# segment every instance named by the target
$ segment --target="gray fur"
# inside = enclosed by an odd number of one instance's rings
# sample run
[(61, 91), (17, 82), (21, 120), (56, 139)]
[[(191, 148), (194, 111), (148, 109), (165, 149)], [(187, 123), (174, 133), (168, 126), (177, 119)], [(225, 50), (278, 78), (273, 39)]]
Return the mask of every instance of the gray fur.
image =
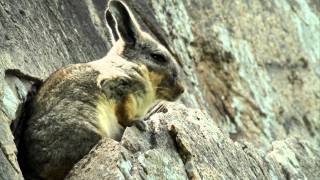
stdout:
[[(117, 29), (118, 35), (114, 38), (119, 38), (110, 51), (103, 59), (84, 64), (74, 64), (60, 69), (51, 75), (43, 84), (32, 103), (32, 113), (30, 118), (27, 122), (23, 137), (23, 143), (19, 151), (20, 151), (23, 163), (24, 174), (26, 178), (39, 179), (63, 179), (73, 165), (89, 152), (92, 147), (104, 136), (100, 131), (97, 110), (98, 105), (102, 103), (115, 102), (119, 105), (124, 102), (129, 95), (142, 99), (148, 94), (151, 86), (155, 86), (153, 90), (155, 91), (156, 99), (173, 100), (177, 99), (183, 91), (182, 85), (178, 76), (178, 67), (174, 59), (167, 50), (149, 35), (141, 31), (139, 26), (126, 5), (120, 1), (112, 0), (109, 4), (108, 16), (113, 22), (108, 22), (109, 26), (119, 25), (116, 27), (110, 27), (114, 30)], [(113, 138), (119, 140), (126, 125), (132, 124), (136, 119), (127, 119), (123, 115), (124, 119), (118, 119), (118, 123), (116, 128), (117, 132)], [(126, 26), (120, 21), (129, 17), (131, 22), (130, 26)], [(151, 74), (161, 77), (159, 82), (153, 81)], [(131, 109), (120, 109), (119, 112), (127, 113)], [(126, 33), (130, 31), (135, 33)]]

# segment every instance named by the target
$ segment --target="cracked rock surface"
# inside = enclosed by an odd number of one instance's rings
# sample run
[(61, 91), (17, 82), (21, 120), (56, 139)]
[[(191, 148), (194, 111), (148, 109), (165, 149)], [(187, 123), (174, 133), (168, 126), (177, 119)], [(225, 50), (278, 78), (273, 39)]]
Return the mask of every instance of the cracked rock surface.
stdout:
[[(319, 179), (320, 117), (320, 0), (258, 0), (250, 2), (246, 0), (221, 1), (215, 0), (174, 1), (170, 0), (125, 0), (132, 9), (143, 29), (151, 34), (170, 50), (181, 66), (186, 86), (186, 91), (180, 101), (185, 106), (169, 105), (167, 113), (155, 113), (147, 122), (149, 126), (147, 132), (140, 132), (133, 126), (126, 130), (121, 142), (105, 139), (81, 161), (75, 167), (68, 177), (72, 179), (94, 179), (98, 177), (102, 179), (145, 179), (149, 178), (186, 179), (206, 179), (219, 178), (234, 179), (238, 177), (253, 179)], [(28, 99), (27, 93), (35, 93), (32, 85), (39, 83), (60, 67), (75, 63), (88, 62), (103, 57), (111, 47), (108, 31), (105, 27), (104, 12), (107, 0), (0, 0), (0, 180), (24, 179), (17, 160), (19, 136), (24, 120), (25, 104)]]
[(316, 179), (320, 175), (317, 169), (320, 164), (320, 152), (316, 150), (308, 144), (298, 139), (293, 138), (280, 141), (274, 142), (273, 147), (268, 153), (260, 152), (247, 142), (240, 143), (234, 142), (226, 135), (221, 132), (215, 125), (213, 120), (205, 113), (199, 110), (187, 108), (182, 105), (172, 104), (167, 105), (168, 112), (164, 113), (157, 113), (152, 116), (146, 121), (149, 127), (146, 132), (141, 132), (135, 127), (127, 128), (121, 141), (117, 142), (110, 139), (102, 139), (99, 144), (93, 148), (89, 154), (79, 162), (75, 166), (66, 179), (177, 179), (272, 179), (276, 177), (280, 179)]

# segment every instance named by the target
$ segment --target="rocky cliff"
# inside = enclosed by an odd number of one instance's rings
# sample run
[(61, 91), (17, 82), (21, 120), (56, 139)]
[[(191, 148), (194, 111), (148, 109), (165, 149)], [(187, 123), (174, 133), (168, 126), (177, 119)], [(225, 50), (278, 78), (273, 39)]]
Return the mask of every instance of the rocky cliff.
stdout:
[[(120, 143), (107, 139), (100, 142), (85, 158), (81, 160), (69, 174), (67, 179), (113, 179), (146, 178), (175, 179), (236, 179), (315, 179), (320, 176), (318, 169), (320, 164), (320, 3), (316, 0), (277, 0), (267, 1), (259, 0), (250, 2), (243, 0), (228, 1), (208, 0), (183, 1), (160, 0), (127, 0), (144, 29), (155, 37), (173, 53), (182, 67), (187, 90), (181, 100), (182, 105), (166, 104), (166, 111), (157, 112), (147, 120), (148, 126), (147, 132), (141, 132), (134, 128), (127, 129)], [(28, 92), (33, 91), (32, 84), (38, 84), (57, 69), (71, 63), (86, 62), (103, 57), (110, 47), (109, 37), (104, 20), (104, 10), (107, 3), (103, 0), (57, 1), (41, 0), (0, 0), (0, 179), (23, 179), (17, 160), (17, 146), (19, 139), (19, 128), (24, 119), (25, 104)]]

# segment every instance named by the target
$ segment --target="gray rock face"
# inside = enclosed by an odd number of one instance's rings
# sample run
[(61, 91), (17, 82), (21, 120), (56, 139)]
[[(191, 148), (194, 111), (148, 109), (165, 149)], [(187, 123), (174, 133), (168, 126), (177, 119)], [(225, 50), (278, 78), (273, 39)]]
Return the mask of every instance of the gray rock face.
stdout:
[(1, 119), (0, 128), (0, 145), (1, 149), (0, 154), (0, 179), (14, 179), (12, 180), (19, 179), (23, 179), (21, 171), (18, 164), (17, 159), (16, 152), (17, 154), (17, 149), (14, 143), (14, 138), (9, 125), (9, 121), (5, 115), (0, 110), (0, 121)]
[(258, 146), (267, 149), (271, 147), (272, 141), (290, 136), (303, 136), (311, 140), (319, 146), (320, 139), (319, 134), (314, 131), (320, 127), (319, 94), (320, 81), (315, 69), (319, 66), (320, 55), (319, 38), (320, 24), (318, 6), (314, 1), (257, 1), (250, 3), (240, 0), (231, 2), (225, 1), (194, 1), (190, 2), (182, 1), (177, 2), (167, 1), (152, 1), (152, 7), (155, 11), (155, 16), (162, 26), (172, 49), (176, 50), (180, 60), (189, 65), (183, 67), (188, 78), (190, 94), (186, 94), (186, 102), (193, 100), (188, 107), (205, 108), (217, 122), (218, 126), (235, 140), (247, 139)]
[[(315, 179), (319, 176), (320, 122), (320, 77), (319, 73), (320, 63), (320, 3), (316, 0), (294, 0), (260, 1), (248, 2), (243, 0), (229, 1), (204, 0), (186, 1), (153, 0), (126, 0), (144, 29), (153, 35), (171, 51), (182, 66), (188, 91), (184, 95), (181, 102), (191, 109), (170, 107), (167, 114), (157, 114), (148, 119), (149, 129), (144, 133), (134, 128), (127, 129), (121, 142), (105, 139), (80, 162), (69, 175), (70, 179), (98, 177), (123, 179), (134, 178), (155, 178), (160, 177), (170, 179), (226, 178), (231, 179), (235, 177), (267, 179)], [(0, 179), (23, 179), (16, 157), (17, 151), (11, 131), (16, 131), (26, 98), (32, 83), (45, 79), (58, 68), (73, 63), (86, 62), (103, 57), (110, 47), (108, 34), (104, 24), (104, 11), (106, 2), (102, 0), (82, 0), (78, 1), (0, 0), (0, 171)]]
[(318, 170), (320, 159), (320, 152), (301, 140), (291, 138), (281, 141), (274, 142), (271, 150), (265, 153), (258, 150), (248, 143), (241, 143), (235, 142), (230, 139), (217, 128), (213, 120), (206, 114), (199, 110), (185, 108), (183, 105), (172, 104), (168, 106), (169, 111), (165, 113), (158, 113), (154, 115), (147, 121), (149, 129), (142, 134), (136, 127), (127, 128), (120, 143), (109, 139), (102, 140), (88, 155), (79, 162), (70, 173), (67, 179), (183, 179), (283, 179), (287, 178), (292, 179), (315, 179), (320, 176)]

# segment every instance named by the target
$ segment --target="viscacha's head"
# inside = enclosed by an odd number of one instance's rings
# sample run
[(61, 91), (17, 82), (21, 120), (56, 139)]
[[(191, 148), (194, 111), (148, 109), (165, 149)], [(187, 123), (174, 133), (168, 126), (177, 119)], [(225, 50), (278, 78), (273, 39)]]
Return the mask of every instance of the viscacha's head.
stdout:
[(123, 58), (135, 63), (143, 64), (148, 68), (151, 81), (156, 91), (156, 95), (158, 99), (162, 99), (170, 101), (174, 101), (184, 92), (184, 88), (182, 84), (179, 71), (179, 67), (175, 59), (167, 49), (153, 38), (147, 33), (142, 31), (137, 21), (128, 7), (124, 2), (117, 0), (110, 0), (106, 14), (106, 18), (108, 27), (113, 36), (114, 47), (111, 49), (112, 53), (116, 53)]

